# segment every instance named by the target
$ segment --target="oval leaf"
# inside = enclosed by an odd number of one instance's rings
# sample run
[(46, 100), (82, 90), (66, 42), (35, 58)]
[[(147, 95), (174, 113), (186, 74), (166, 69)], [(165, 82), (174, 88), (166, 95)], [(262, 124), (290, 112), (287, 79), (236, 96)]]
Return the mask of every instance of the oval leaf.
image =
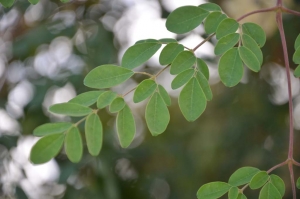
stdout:
[(159, 60), (160, 64), (162, 65), (166, 65), (172, 63), (173, 61), (180, 52), (184, 51), (184, 46), (180, 44), (176, 43), (168, 43), (163, 49), (160, 55)]
[(185, 84), (191, 79), (195, 72), (194, 69), (189, 69), (187, 70), (186, 70), (177, 75), (173, 80), (171, 84), (172, 89), (174, 89), (174, 90), (179, 88)]
[(172, 12), (171, 12), (166, 21), (166, 26), (168, 30), (175, 33), (180, 34), (186, 33), (192, 30), (201, 24), (202, 22), (209, 13), (209, 12), (199, 7), (193, 6), (184, 6), (176, 9)]
[(2, 7), (8, 8), (12, 6), (14, 4), (14, 0), (0, 0), (0, 3), (4, 6)]
[(40, 1), (38, 0), (28, 0), (30, 3), (34, 5), (38, 3)]
[(209, 14), (205, 21), (204, 25), (205, 31), (207, 34), (211, 34), (215, 32), (216, 32), (217, 28), (222, 21), (228, 17), (226, 15), (221, 13), (222, 12), (213, 12)]
[(173, 62), (171, 66), (170, 72), (172, 75), (176, 75), (188, 69), (194, 65), (196, 61), (196, 57), (195, 56), (192, 52), (188, 51), (184, 51), (178, 54), (178, 55)]
[(252, 167), (242, 167), (234, 172), (230, 177), (228, 183), (233, 186), (238, 186), (246, 184), (250, 182), (253, 176), (259, 172), (260, 170), (256, 168)]
[(126, 148), (130, 145), (133, 140), (135, 135), (136, 129), (134, 118), (130, 109), (127, 104), (119, 113), (118, 113), (116, 121), (117, 128), (117, 132), (119, 139), (121, 147)]
[(239, 194), (239, 191), (238, 187), (231, 187), (228, 193), (228, 198), (231, 199), (237, 199)]
[(257, 173), (256, 173), (251, 180), (249, 185), (251, 189), (256, 189), (260, 188), (269, 180), (269, 176), (267, 172), (265, 171), (261, 171)]
[(245, 195), (240, 193), (240, 195), (239, 193), (237, 199), (247, 199), (247, 197)]
[(171, 99), (168, 93), (163, 86), (159, 85), (158, 86), (159, 94), (160, 94), (164, 101), (167, 106), (170, 106), (171, 104)]
[(196, 77), (205, 95), (207, 100), (209, 101), (212, 100), (213, 96), (210, 86), (207, 79), (206, 78), (201, 72), (198, 72), (196, 75)]
[(248, 68), (255, 72), (258, 72), (260, 69), (260, 63), (252, 51), (246, 47), (242, 46), (241, 46), (238, 48), (240, 57)]
[(225, 36), (236, 32), (239, 26), (238, 22), (235, 20), (231, 18), (227, 18), (222, 21), (221, 22), (217, 28), (216, 33), (216, 38), (219, 39)]
[(189, 121), (195, 121), (204, 111), (206, 107), (206, 98), (204, 93), (200, 86), (200, 85), (195, 77), (193, 77), (185, 86), (182, 90), (179, 96), (179, 104), (181, 111), (188, 122)]
[(273, 174), (271, 175), (270, 176), (270, 182), (274, 185), (281, 195), (283, 197), (285, 193), (285, 185), (284, 181), (278, 176)]
[(261, 66), (263, 62), (263, 55), (261, 50), (257, 44), (254, 39), (252, 39), (249, 35), (245, 34), (242, 34), (242, 40), (243, 46), (247, 47), (249, 49), (253, 52), (260, 63)]
[(120, 84), (124, 82), (130, 78), (134, 73), (134, 72), (128, 69), (114, 65), (103, 65), (95, 68), (88, 73), (84, 79), (84, 85), (91, 88), (96, 88), (100, 89), (105, 88), (109, 88)]
[(280, 199), (282, 198), (280, 194), (276, 188), (273, 184), (269, 182), (269, 183), (266, 184), (261, 190), (259, 195), (259, 199)]
[(246, 23), (242, 24), (242, 29), (243, 33), (248, 35), (254, 39), (261, 49), (262, 46), (263, 47), (266, 41), (266, 36), (264, 30), (258, 25), (254, 23)]
[(300, 189), (300, 176), (297, 180), (296, 185), (297, 188)]
[(114, 99), (110, 105), (109, 110), (111, 113), (115, 113), (120, 111), (124, 108), (125, 104), (125, 102), (123, 98), (122, 97), (118, 97)]
[(80, 161), (82, 157), (83, 151), (82, 139), (79, 131), (77, 127), (71, 127), (66, 134), (65, 141), (65, 145), (64, 145), (66, 153), (68, 158), (71, 162), (76, 163)]
[(215, 199), (220, 197), (227, 193), (231, 187), (230, 185), (224, 182), (210, 182), (212, 183), (203, 184), (205, 185), (201, 186), (197, 193), (197, 198), (200, 199)]
[(99, 117), (96, 113), (91, 113), (87, 118), (85, 124), (85, 134), (87, 146), (89, 152), (92, 156), (96, 156), (99, 154), (102, 147), (103, 137), (103, 129), (101, 121)]
[(97, 101), (98, 97), (105, 91), (87, 91), (89, 92), (82, 93), (78, 95), (74, 98), (70, 100), (69, 101), (69, 102), (79, 104), (85, 106), (90, 106), (94, 104)]
[(100, 95), (97, 101), (97, 106), (100, 110), (101, 109), (111, 104), (113, 100), (117, 97), (117, 94), (114, 92), (110, 91), (106, 91)]
[(33, 134), (33, 135), (38, 136), (44, 136), (52, 134), (61, 133), (62, 133), (67, 130), (72, 126), (72, 123), (62, 122), (58, 123), (50, 123), (44, 124), (34, 129)]
[(300, 64), (300, 48), (298, 48), (295, 52), (293, 56), (293, 62), (297, 64)]
[(239, 40), (239, 38), (240, 38), (238, 33), (233, 33), (231, 34), (230, 34), (220, 39), (217, 43), (215, 47), (215, 49), (214, 51), (216, 55), (219, 55), (224, 53), (236, 45)]
[(295, 78), (296, 77), (300, 77), (300, 65), (298, 65), (295, 70), (294, 73)]
[(300, 34), (299, 34), (296, 39), (295, 41), (294, 48), (295, 50), (299, 48), (297, 47), (300, 47)]
[(159, 43), (160, 42), (164, 44), (172, 43), (176, 43), (179, 42), (175, 39), (171, 38), (162, 38), (164, 39), (159, 39)]
[(135, 43), (135, 44), (146, 43), (159, 43), (159, 41), (155, 39), (146, 39), (144, 40), (140, 40)]
[(32, 148), (30, 154), (30, 159), (33, 164), (41, 164), (45, 163), (49, 161), (58, 154), (62, 147), (64, 139), (64, 134), (55, 134), (51, 135), (48, 135), (40, 139)]
[(200, 5), (199, 6), (199, 7), (205, 10), (210, 11), (222, 11), (221, 7), (218, 5), (214, 3), (205, 3)]
[(157, 85), (155, 81), (150, 79), (145, 79), (147, 80), (143, 80), (137, 87), (134, 93), (133, 100), (136, 103), (140, 102), (146, 99), (153, 94), (157, 87)]
[(243, 72), (244, 70), (242, 61), (239, 55), (238, 49), (236, 48), (232, 48), (234, 49), (229, 50), (225, 53), (224, 53), (219, 62), (219, 67), (218, 69), (221, 81), (223, 82), (225, 86), (230, 87), (232, 87), (238, 84), (239, 83), (243, 76)]
[(197, 67), (200, 72), (205, 76), (208, 81), (209, 78), (209, 69), (207, 65), (202, 59), (198, 58), (197, 59)]
[(93, 110), (88, 107), (73, 103), (68, 103), (70, 102), (66, 103), (55, 104), (51, 106), (50, 105), (49, 111), (51, 111), (53, 113), (66, 115), (76, 117), (84, 116), (89, 114)]

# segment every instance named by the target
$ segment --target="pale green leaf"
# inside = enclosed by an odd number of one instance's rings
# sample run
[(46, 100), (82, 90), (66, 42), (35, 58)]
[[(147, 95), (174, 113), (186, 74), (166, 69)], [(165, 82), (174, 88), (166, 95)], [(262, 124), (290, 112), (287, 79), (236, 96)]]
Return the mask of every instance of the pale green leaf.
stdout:
[(268, 182), (268, 183), (264, 185), (264, 186), (261, 190), (259, 195), (259, 199), (280, 199), (282, 198), (281, 195), (274, 185), (272, 183)]
[(100, 95), (97, 100), (97, 106), (100, 110), (101, 109), (111, 104), (113, 100), (117, 97), (117, 93), (110, 91), (106, 91)]
[(238, 49), (240, 57), (245, 64), (248, 68), (255, 72), (258, 72), (260, 69), (260, 63), (253, 52), (251, 50), (244, 46), (240, 46)]
[(299, 190), (300, 188), (300, 177), (299, 177), (296, 182), (296, 186)]
[(298, 65), (295, 70), (294, 73), (295, 78), (296, 77), (300, 77), (300, 65)]
[(293, 56), (293, 62), (297, 64), (300, 64), (300, 46), (295, 52)]
[(258, 25), (254, 23), (246, 23), (242, 24), (242, 31), (243, 33), (248, 35), (254, 39), (261, 49), (262, 46), (263, 47), (266, 41), (266, 36), (264, 30)]
[(159, 41), (155, 39), (143, 39), (145, 40), (140, 40), (135, 43), (135, 44), (148, 43), (159, 43)]
[(88, 87), (101, 89), (102, 88), (109, 88), (120, 84), (124, 82), (130, 78), (134, 73), (134, 72), (128, 69), (114, 65), (103, 65), (95, 68), (88, 73), (84, 79), (84, 85)]
[(159, 93), (167, 106), (170, 106), (171, 104), (171, 99), (168, 93), (164, 87), (160, 85), (158, 85), (158, 87)]
[(101, 121), (99, 117), (96, 113), (91, 113), (87, 118), (85, 124), (85, 134), (87, 146), (89, 152), (92, 156), (96, 156), (99, 154), (102, 147), (103, 137), (103, 127)]
[(58, 122), (60, 123), (50, 123), (44, 124), (34, 129), (33, 134), (33, 135), (38, 136), (44, 136), (57, 133), (61, 133), (69, 129), (72, 125), (72, 123), (62, 122)]
[(116, 121), (117, 131), (121, 147), (126, 148), (130, 145), (134, 138), (136, 132), (136, 128), (134, 118), (130, 109), (128, 106), (129, 105), (125, 105), (123, 109), (118, 113)]
[(219, 39), (225, 36), (236, 32), (239, 26), (238, 22), (235, 20), (231, 18), (227, 18), (223, 20), (222, 20), (218, 27), (217, 26), (216, 34), (216, 38)]
[(229, 50), (225, 53), (224, 53), (219, 62), (219, 67), (218, 69), (221, 81), (223, 82), (225, 86), (230, 87), (232, 87), (238, 84), (239, 83), (243, 76), (243, 72), (244, 70), (242, 61), (239, 55), (238, 49), (236, 48), (232, 48), (234, 49)]
[(234, 172), (230, 177), (228, 183), (233, 186), (238, 186), (246, 184), (250, 182), (253, 176), (259, 172), (260, 170), (256, 168), (252, 167), (242, 167)]
[(164, 101), (158, 92), (155, 92), (149, 101), (146, 108), (145, 117), (148, 128), (153, 136), (157, 136), (165, 131), (170, 120), (170, 118), (169, 111)]
[(162, 38), (164, 39), (159, 39), (159, 43), (160, 42), (164, 44), (172, 43), (176, 43), (179, 42), (175, 39), (171, 38)]
[(270, 176), (270, 182), (274, 185), (281, 195), (283, 197), (285, 193), (285, 185), (284, 181), (278, 176), (273, 174), (271, 175)]
[(202, 22), (209, 13), (209, 12), (199, 7), (193, 6), (183, 6), (176, 9), (167, 17), (166, 26), (168, 30), (175, 33), (180, 34), (186, 33), (194, 29), (202, 23)]
[(206, 78), (201, 72), (198, 72), (196, 75), (196, 77), (205, 95), (207, 100), (209, 101), (212, 100), (213, 96), (210, 86), (207, 79)]
[(222, 196), (228, 192), (231, 187), (230, 185), (224, 182), (210, 182), (212, 183), (208, 183), (201, 186), (197, 193), (197, 198), (200, 199), (216, 199)]
[(38, 0), (28, 0), (30, 3), (34, 5), (38, 3), (40, 1)]
[(159, 60), (160, 64), (162, 65), (166, 65), (172, 63), (173, 61), (180, 52), (184, 51), (184, 46), (180, 44), (176, 43), (168, 43), (163, 49), (160, 55)]
[(295, 50), (299, 48), (297, 47), (300, 47), (300, 34), (299, 34), (296, 39), (294, 44), (294, 48)]
[(0, 0), (0, 3), (4, 6), (2, 7), (8, 8), (12, 6), (14, 4), (14, 0)]
[(136, 103), (140, 102), (146, 99), (153, 94), (157, 87), (157, 85), (155, 81), (151, 79), (145, 79), (147, 80), (143, 80), (137, 87), (134, 93), (133, 100)]
[(209, 69), (207, 65), (202, 59), (198, 58), (197, 59), (197, 67), (198, 69), (206, 78), (208, 80), (210, 75), (209, 74)]
[(184, 51), (180, 53), (179, 53), (171, 65), (170, 73), (173, 75), (179, 74), (180, 73), (188, 69), (194, 65), (196, 61), (196, 57), (195, 56), (192, 52), (188, 51)]
[(189, 81), (184, 87), (181, 92), (179, 96), (179, 104), (181, 111), (188, 122), (189, 121), (194, 121), (204, 112), (207, 103), (205, 95), (198, 81), (195, 77), (194, 77), (189, 80)]
[(247, 47), (249, 49), (253, 52), (260, 63), (261, 66), (263, 62), (263, 54), (261, 50), (254, 39), (252, 39), (249, 35), (245, 34), (242, 34), (242, 40), (243, 46)]
[(217, 28), (222, 21), (228, 17), (226, 15), (221, 13), (222, 12), (213, 12), (209, 14), (206, 19), (204, 25), (205, 31), (207, 34), (211, 34), (215, 32), (216, 32)]
[(228, 193), (228, 198), (231, 199), (237, 199), (239, 194), (239, 191), (238, 187), (231, 187)]
[(252, 178), (250, 182), (249, 187), (252, 189), (258, 189), (262, 187), (269, 179), (269, 176), (267, 172), (265, 171), (261, 171), (257, 173), (252, 177)]
[(115, 113), (121, 111), (125, 106), (125, 102), (123, 98), (122, 97), (118, 97), (114, 99), (110, 105), (109, 110), (111, 113)]
[(32, 148), (30, 154), (30, 159), (33, 164), (41, 164), (45, 163), (49, 161), (57, 155), (60, 151), (62, 147), (65, 135), (63, 134), (51, 134), (53, 135), (48, 135), (40, 139)]
[(55, 104), (51, 106), (50, 105), (49, 111), (53, 113), (59, 114), (76, 117), (84, 116), (89, 114), (89, 113), (93, 110), (88, 107), (73, 103), (68, 102), (66, 103)]
[(136, 44), (127, 49), (122, 59), (122, 63), (121, 65), (125, 68), (132, 69), (137, 67), (144, 63), (152, 57), (158, 50), (161, 46), (163, 44), (157, 43), (151, 43), (145, 42), (147, 43), (142, 43)]
[(219, 55), (224, 53), (233, 47), (238, 43), (240, 37), (238, 33), (234, 33), (230, 34), (221, 38), (217, 43), (214, 51), (216, 55)]
[(188, 69), (178, 74), (173, 80), (171, 84), (172, 89), (174, 89), (174, 90), (179, 88), (185, 84), (191, 79), (195, 72), (194, 69)]
[(222, 11), (221, 7), (218, 5), (214, 3), (205, 3), (200, 5), (199, 6), (199, 7), (205, 10), (210, 11)]
[(64, 147), (68, 158), (71, 162), (76, 163), (80, 161), (82, 157), (83, 152), (83, 148), (81, 135), (77, 127), (74, 126), (68, 130), (66, 134)]
[(82, 93), (73, 98), (74, 99), (69, 100), (69, 102), (79, 104), (85, 106), (90, 106), (94, 104), (97, 101), (98, 97), (105, 91), (87, 91), (89, 92)]

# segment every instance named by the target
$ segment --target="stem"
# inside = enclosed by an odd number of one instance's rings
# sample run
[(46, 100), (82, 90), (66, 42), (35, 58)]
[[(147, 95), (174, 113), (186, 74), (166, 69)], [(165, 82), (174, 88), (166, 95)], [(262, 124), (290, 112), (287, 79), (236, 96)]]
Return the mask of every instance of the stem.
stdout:
[(294, 199), (298, 198), (296, 196), (296, 190), (294, 176), (293, 167), (293, 163), (291, 162), (288, 164), (290, 175), (292, 187), (293, 199)]
[(136, 74), (141, 74), (146, 75), (152, 78), (154, 76), (152, 74), (145, 72), (133, 72)]
[(300, 16), (300, 12), (295, 11), (284, 7), (280, 8), (283, 10), (281, 11), (285, 11), (284, 12), (298, 16)]
[(204, 40), (200, 43), (194, 48), (193, 49), (192, 51), (195, 51), (206, 42), (212, 38), (216, 33), (214, 33), (210, 35)]
[(274, 11), (278, 10), (279, 7), (278, 6), (274, 6), (274, 7), (264, 9), (260, 9), (255, 11), (253, 11), (242, 16), (237, 19), (237, 21), (240, 21), (245, 18), (249, 16), (254, 14), (259, 13)]
[(155, 79), (157, 77), (164, 71), (169, 67), (172, 65), (170, 64), (166, 66), (162, 69), (155, 75), (154, 74)]
[(124, 97), (136, 89), (138, 87), (135, 87), (133, 88), (124, 94), (123, 93), (123, 97)]

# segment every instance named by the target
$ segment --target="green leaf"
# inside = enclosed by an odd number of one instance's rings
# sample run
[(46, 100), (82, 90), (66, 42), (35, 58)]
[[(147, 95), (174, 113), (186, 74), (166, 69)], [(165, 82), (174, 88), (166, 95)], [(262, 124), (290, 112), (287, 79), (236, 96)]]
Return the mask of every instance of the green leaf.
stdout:
[(93, 110), (88, 107), (73, 103), (68, 102), (66, 103), (55, 104), (51, 106), (50, 105), (49, 111), (53, 113), (66, 115), (76, 117), (84, 116), (89, 114), (89, 113)]
[(223, 82), (225, 86), (230, 87), (232, 87), (238, 84), (239, 83), (243, 76), (243, 72), (244, 70), (242, 61), (239, 55), (238, 49), (236, 48), (232, 48), (234, 49), (229, 50), (225, 53), (224, 53), (219, 62), (219, 67), (218, 69), (221, 81)]
[(293, 56), (293, 62), (297, 64), (300, 64), (300, 48), (298, 48), (295, 52)]
[(231, 199), (237, 199), (238, 195), (239, 195), (239, 191), (238, 187), (231, 187), (228, 193), (228, 198)]
[(118, 113), (116, 121), (117, 129), (117, 131), (121, 147), (126, 148), (130, 145), (133, 140), (135, 135), (136, 129), (134, 118), (130, 109), (127, 104), (125, 107)]
[(98, 97), (105, 91), (87, 91), (89, 92), (82, 93), (73, 98), (74, 99), (69, 100), (69, 102), (79, 104), (85, 106), (90, 106), (94, 104), (97, 101)]
[(155, 39), (147, 39), (143, 40), (140, 40), (135, 43), (135, 44), (148, 43), (159, 43), (159, 41)]
[(118, 97), (114, 99), (110, 105), (109, 110), (111, 113), (115, 113), (121, 111), (125, 106), (125, 102), (123, 98), (122, 97)]
[(208, 183), (201, 186), (197, 193), (197, 198), (200, 199), (216, 199), (222, 196), (228, 192), (231, 187), (230, 185), (224, 182), (210, 182), (212, 183)]
[(207, 65), (202, 59), (198, 58), (197, 59), (197, 67), (200, 72), (205, 76), (208, 81), (209, 78), (209, 69)]
[(240, 195), (239, 193), (237, 199), (247, 199), (247, 197), (245, 195), (240, 193)]
[(206, 78), (201, 72), (198, 72), (196, 75), (196, 77), (205, 95), (207, 100), (209, 101), (212, 100), (213, 96), (210, 86), (207, 79)]
[(58, 122), (60, 123), (50, 123), (44, 124), (34, 129), (33, 134), (33, 135), (41, 137), (42, 136), (44, 136), (52, 134), (61, 133), (69, 129), (72, 125), (72, 123), (62, 122)]
[(140, 102), (146, 99), (153, 94), (157, 87), (157, 85), (155, 81), (151, 79), (145, 79), (147, 80), (143, 80), (137, 87), (134, 93), (133, 100), (136, 103)]
[(297, 180), (296, 185), (297, 188), (300, 189), (300, 176)]
[(64, 145), (65, 151), (69, 160), (74, 163), (78, 163), (81, 159), (82, 158), (83, 150), (82, 139), (79, 131), (77, 127), (74, 126), (67, 131), (65, 139), (65, 143)]
[(172, 38), (162, 38), (164, 39), (159, 39), (160, 42), (164, 44), (173, 43), (177, 43), (177, 40)]
[(48, 135), (42, 138), (32, 147), (30, 155), (30, 159), (33, 164), (41, 164), (45, 163), (49, 161), (58, 154), (62, 147), (65, 135), (63, 134), (51, 134), (53, 135)]
[(158, 86), (159, 93), (167, 106), (170, 106), (171, 104), (171, 99), (168, 93), (163, 86), (159, 85)]
[(14, 0), (0, 0), (0, 3), (4, 6), (2, 7), (8, 8), (12, 6), (14, 4)]
[(219, 55), (224, 53), (236, 45), (239, 40), (240, 37), (238, 33), (233, 33), (221, 38), (217, 43), (214, 51), (216, 55)]
[(253, 176), (259, 172), (260, 170), (256, 168), (250, 167), (242, 167), (234, 172), (230, 177), (228, 183), (233, 186), (238, 186), (246, 184), (250, 182)]
[(92, 156), (96, 156), (99, 154), (102, 147), (103, 137), (103, 127), (101, 121), (99, 117), (96, 113), (91, 113), (87, 118), (85, 124), (85, 134), (87, 146), (89, 152)]
[(237, 21), (231, 18), (227, 18), (223, 20), (222, 20), (218, 27), (217, 26), (216, 34), (216, 38), (219, 39), (227, 35), (234, 33), (238, 30), (239, 25)]
[(184, 46), (180, 44), (176, 43), (168, 43), (163, 49), (160, 55), (159, 60), (160, 64), (162, 65), (166, 65), (172, 63), (172, 62), (180, 52), (184, 51)]
[(167, 18), (166, 22), (166, 26), (169, 31), (179, 34), (187, 33), (188, 32), (199, 26), (209, 13), (209, 12), (199, 7), (193, 6), (184, 6), (176, 9), (172, 12), (170, 14)]
[(295, 78), (296, 77), (300, 77), (300, 65), (298, 65), (295, 70), (294, 73)]
[(297, 47), (300, 47), (300, 34), (299, 34), (296, 39), (294, 46), (295, 50), (299, 48)]
[(158, 51), (162, 44), (158, 43), (138, 43), (140, 44), (136, 44), (127, 49), (122, 59), (122, 63), (121, 65), (125, 68), (132, 69), (137, 67), (144, 63), (148, 60)]
[(146, 108), (145, 117), (148, 128), (153, 136), (156, 136), (164, 132), (166, 129), (170, 120), (170, 118), (169, 111), (164, 101), (158, 92), (155, 92), (149, 101)]
[(179, 53), (175, 59), (174, 60), (171, 66), (170, 72), (173, 76), (174, 75), (178, 74), (188, 69), (194, 65), (196, 61), (196, 57), (195, 56), (192, 52), (188, 51), (184, 51), (180, 53)]
[(100, 89), (105, 88), (109, 88), (120, 84), (124, 82), (130, 78), (134, 73), (134, 72), (128, 69), (114, 65), (103, 65), (95, 68), (88, 73), (84, 79), (84, 85), (91, 88), (96, 88)]
[(256, 173), (251, 180), (249, 185), (251, 189), (256, 189), (260, 188), (269, 180), (269, 176), (267, 172), (265, 171), (261, 171), (257, 173)]
[(211, 34), (215, 32), (216, 32), (217, 28), (222, 21), (228, 17), (226, 15), (221, 13), (222, 12), (213, 12), (209, 14), (206, 19), (204, 25), (205, 31), (207, 34)]
[(264, 30), (258, 25), (254, 23), (246, 23), (242, 24), (242, 31), (243, 33), (248, 35), (253, 38), (260, 47), (260, 48), (263, 47), (266, 41), (266, 36)]
[(188, 69), (178, 74), (173, 80), (171, 84), (172, 89), (174, 89), (174, 90), (179, 88), (185, 84), (191, 79), (195, 72), (194, 69)]
[(189, 121), (195, 121), (204, 111), (206, 107), (206, 98), (204, 93), (200, 86), (200, 85), (195, 77), (194, 77), (189, 80), (189, 81), (184, 87), (181, 92), (179, 96), (179, 104), (181, 111), (188, 122)]
[(199, 6), (199, 7), (205, 10), (210, 11), (222, 11), (221, 7), (218, 5), (214, 3), (205, 3), (200, 5)]
[(285, 185), (284, 181), (278, 176), (273, 174), (271, 175), (270, 176), (270, 182), (274, 185), (281, 195), (283, 197), (285, 193)]
[(70, 0), (59, 0), (63, 3), (66, 3), (72, 1)]
[(254, 53), (252, 53), (252, 51), (246, 47), (242, 46), (241, 45), (238, 49), (240, 57), (248, 68), (255, 72), (258, 72), (260, 69), (260, 63), (256, 57)]
[(273, 184), (269, 182), (270, 183), (265, 184), (263, 188), (261, 190), (259, 195), (259, 199), (280, 199), (282, 198), (279, 192)]
[(38, 0), (28, 0), (30, 3), (34, 5), (38, 3), (40, 1)]
[(117, 93), (110, 91), (106, 91), (100, 95), (97, 101), (97, 106), (100, 110), (101, 109), (111, 104), (113, 100), (117, 97)]
[(242, 41), (243, 45), (249, 49), (253, 52), (260, 63), (261, 66), (263, 62), (263, 55), (261, 50), (254, 39), (252, 39), (249, 35), (245, 34), (242, 34)]

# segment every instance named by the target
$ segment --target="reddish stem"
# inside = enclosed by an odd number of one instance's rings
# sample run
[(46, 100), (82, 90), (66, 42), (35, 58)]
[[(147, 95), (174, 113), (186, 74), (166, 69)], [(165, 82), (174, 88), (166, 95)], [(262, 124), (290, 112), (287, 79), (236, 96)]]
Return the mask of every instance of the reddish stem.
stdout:
[(298, 198), (296, 196), (296, 191), (295, 182), (293, 168), (293, 163), (291, 162), (290, 161), (288, 165), (289, 169), (290, 175), (292, 187), (293, 199), (294, 199)]
[(240, 21), (245, 18), (251, 15), (258, 13), (268, 12), (272, 11), (276, 11), (278, 8), (278, 6), (274, 6), (274, 7), (263, 9), (256, 10), (248, 13), (238, 18), (237, 21)]
[(284, 7), (280, 8), (283, 10), (281, 11), (285, 11), (284, 12), (298, 16), (300, 16), (300, 12), (295, 11)]

